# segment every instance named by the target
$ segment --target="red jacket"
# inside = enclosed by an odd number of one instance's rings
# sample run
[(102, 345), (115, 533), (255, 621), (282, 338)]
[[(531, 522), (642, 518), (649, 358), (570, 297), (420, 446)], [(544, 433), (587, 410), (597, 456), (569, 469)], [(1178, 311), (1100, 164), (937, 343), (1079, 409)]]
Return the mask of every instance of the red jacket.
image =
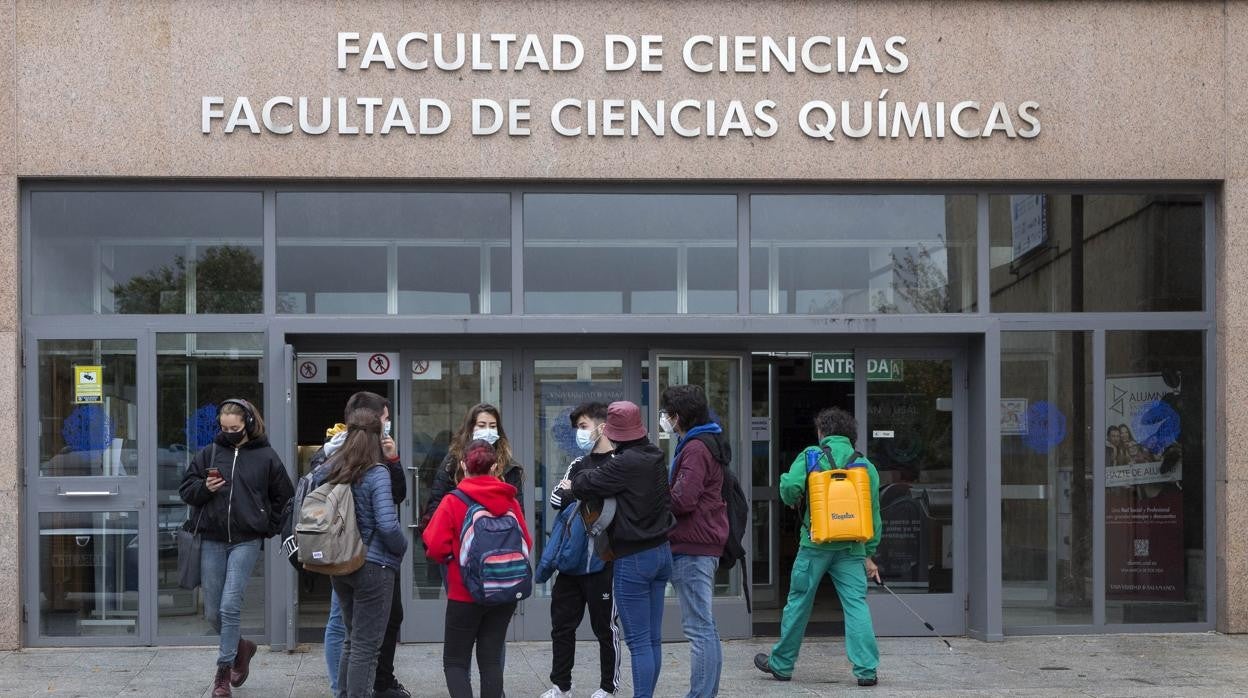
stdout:
[(675, 464), (671, 485), (671, 509), (676, 517), (676, 526), (669, 535), (673, 554), (701, 555), (719, 557), (723, 551), (729, 531), (726, 503), (721, 495), (724, 478), (723, 466), (716, 461), (702, 440), (693, 438), (685, 444)]
[[(462, 526), (468, 507), (458, 496), (448, 495), (442, 499), (422, 535), (428, 559), (438, 563), (447, 564), (447, 593), (449, 599), (469, 603), (475, 602), (463, 583), (458, 563), (460, 548)], [(532, 544), (523, 513), (516, 498), (516, 488), (490, 475), (467, 477), (457, 486), (460, 490), (482, 505), (495, 517), (510, 511), (517, 517), (526, 542), (531, 548)]]

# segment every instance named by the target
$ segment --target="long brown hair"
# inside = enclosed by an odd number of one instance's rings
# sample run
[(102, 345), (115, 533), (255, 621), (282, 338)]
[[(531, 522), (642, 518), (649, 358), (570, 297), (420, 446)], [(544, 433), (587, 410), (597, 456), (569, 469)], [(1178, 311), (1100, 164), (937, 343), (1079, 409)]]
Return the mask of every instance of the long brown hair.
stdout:
[(473, 440), (474, 426), (480, 414), (486, 413), (496, 418), (499, 437), (493, 447), (498, 457), (491, 474), (500, 478), (504, 470), (512, 460), (512, 451), (504, 429), (500, 411), (494, 405), (487, 403), (480, 403), (471, 408), (457, 433), (453, 437), (449, 451), (448, 469), (457, 483), (462, 480), (463, 474), (459, 467), (467, 447)]
[(348, 435), (344, 444), (331, 458), (331, 469), (326, 482), (336, 484), (357, 484), (368, 470), (382, 461), (381, 436), (382, 428), (380, 414), (375, 410), (364, 408), (352, 410), (347, 417)]

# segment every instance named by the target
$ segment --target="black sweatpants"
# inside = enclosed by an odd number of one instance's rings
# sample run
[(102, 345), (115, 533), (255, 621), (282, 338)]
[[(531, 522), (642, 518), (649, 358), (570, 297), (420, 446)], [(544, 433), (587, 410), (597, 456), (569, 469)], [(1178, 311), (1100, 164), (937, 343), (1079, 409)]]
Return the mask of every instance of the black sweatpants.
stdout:
[(396, 582), (394, 586), (389, 618), (378, 657), (374, 686), (374, 690), (379, 692), (389, 688), (397, 683), (394, 668), (394, 660), (403, 618), (402, 590), (401, 585)]
[(481, 698), (501, 698), (503, 694), (503, 651), (509, 624), (516, 609), (516, 603), (491, 606), (448, 600), (445, 619), (443, 667), (449, 695), (453, 698), (474, 698), (471, 683), (471, 659), (475, 643), (477, 663), (481, 678)]
[(571, 690), (571, 673), (574, 665), (577, 630), (588, 606), (592, 630), (599, 642), (600, 688), (612, 694), (616, 693), (620, 677), (620, 655), (619, 648), (620, 628), (613, 595), (612, 567), (609, 561), (603, 570), (590, 575), (573, 575), (558, 573), (553, 587), (551, 601), (552, 647), (553, 651), (551, 681), (563, 691)]

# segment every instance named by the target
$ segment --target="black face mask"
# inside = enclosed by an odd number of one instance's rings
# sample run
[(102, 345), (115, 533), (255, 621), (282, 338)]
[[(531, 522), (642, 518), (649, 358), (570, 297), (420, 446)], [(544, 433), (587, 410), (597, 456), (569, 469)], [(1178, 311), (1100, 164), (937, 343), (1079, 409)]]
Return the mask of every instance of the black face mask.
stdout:
[(244, 431), (237, 432), (222, 432), (226, 440), (233, 446), (237, 446), (242, 442), (246, 435)]

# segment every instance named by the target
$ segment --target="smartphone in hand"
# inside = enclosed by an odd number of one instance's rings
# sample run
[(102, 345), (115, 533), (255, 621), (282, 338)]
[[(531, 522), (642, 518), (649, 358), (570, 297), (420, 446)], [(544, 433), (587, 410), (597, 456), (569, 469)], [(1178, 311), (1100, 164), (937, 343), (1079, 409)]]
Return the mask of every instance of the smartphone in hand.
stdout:
[[(211, 478), (215, 478), (224, 479), (221, 474), (219, 468), (214, 467), (210, 467), (207, 471), (207, 477)], [(225, 485), (230, 484), (226, 480)]]

